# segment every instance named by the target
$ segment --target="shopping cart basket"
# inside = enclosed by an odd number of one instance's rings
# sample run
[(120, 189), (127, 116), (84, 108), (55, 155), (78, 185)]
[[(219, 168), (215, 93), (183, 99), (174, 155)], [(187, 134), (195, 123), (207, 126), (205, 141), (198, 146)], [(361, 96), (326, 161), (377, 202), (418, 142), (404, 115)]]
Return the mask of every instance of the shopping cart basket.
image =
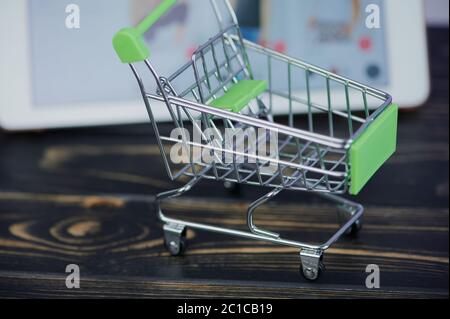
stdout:
[[(376, 172), (396, 150), (398, 107), (392, 104), (392, 98), (385, 93), (243, 39), (234, 10), (228, 0), (210, 0), (221, 31), (193, 53), (191, 60), (170, 77), (161, 77), (149, 60), (150, 54), (143, 38), (144, 34), (176, 4), (176, 0), (165, 0), (135, 28), (129, 28), (119, 31), (114, 38), (113, 45), (122, 62), (129, 64), (138, 82), (157, 140), (167, 172), (172, 181), (188, 181), (184, 187), (157, 195), (157, 209), (164, 226), (166, 247), (172, 255), (179, 255), (184, 251), (186, 228), (203, 230), (294, 247), (300, 250), (301, 273), (309, 280), (316, 280), (322, 271), (324, 252), (342, 236), (359, 230), (362, 222), (363, 206), (338, 196), (344, 194), (357, 195)], [(260, 228), (254, 222), (254, 210), (285, 190), (313, 192), (336, 204), (341, 227), (325, 244), (315, 245), (284, 239), (280, 234)], [(170, 218), (165, 215), (161, 208), (162, 201), (180, 196), (189, 191), (201, 180), (212, 180), (231, 185), (247, 184), (267, 188), (271, 191), (250, 205), (247, 214), (248, 232)], [(164, 134), (155, 117), (164, 108), (175, 129), (169, 134)], [(288, 112), (287, 125), (282, 125), (274, 121), (274, 109)], [(148, 89), (150, 82), (156, 82), (156, 90)], [(264, 65), (263, 69), (253, 70), (251, 65)], [(282, 76), (286, 81), (277, 81)], [(301, 112), (306, 116), (295, 116)]]

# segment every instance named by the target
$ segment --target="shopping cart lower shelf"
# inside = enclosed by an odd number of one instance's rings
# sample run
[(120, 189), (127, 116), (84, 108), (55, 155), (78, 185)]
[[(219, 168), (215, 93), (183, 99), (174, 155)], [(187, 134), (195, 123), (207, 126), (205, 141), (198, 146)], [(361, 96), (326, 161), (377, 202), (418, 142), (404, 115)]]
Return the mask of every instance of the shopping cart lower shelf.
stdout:
[[(357, 195), (396, 149), (398, 109), (388, 94), (243, 39), (233, 9), (228, 0), (210, 0), (221, 30), (193, 53), (192, 59), (170, 77), (161, 77), (149, 61), (150, 54), (142, 36), (164, 14), (176, 4), (176, 0), (165, 0), (135, 28), (122, 29), (113, 39), (115, 49), (122, 62), (129, 64), (138, 82), (158, 143), (167, 173), (172, 181), (187, 181), (186, 186), (157, 195), (157, 211), (164, 226), (166, 248), (173, 255), (181, 255), (186, 247), (186, 228), (197, 229), (298, 248), (300, 252), (301, 273), (307, 280), (317, 280), (324, 268), (323, 253), (343, 235), (357, 233), (362, 227), (363, 206), (340, 196), (346, 194)], [(257, 208), (273, 199), (283, 191), (298, 191), (314, 193), (335, 204), (341, 228), (327, 241), (319, 245), (308, 244), (283, 238), (280, 234), (257, 226), (254, 219)], [(249, 205), (247, 212), (248, 231), (236, 230), (167, 217), (160, 207), (163, 202), (186, 194), (201, 181), (214, 181), (228, 185), (250, 185), (268, 189), (268, 193)], [(156, 108), (159, 113), (163, 108), (174, 125), (170, 136), (161, 135), (155, 116)], [(275, 123), (273, 108), (285, 109), (289, 119), (288, 126)], [(266, 61), (266, 69), (255, 73), (252, 67), (254, 61)], [(276, 83), (273, 74), (285, 70), (286, 83)], [(149, 90), (150, 85), (141, 75), (148, 72), (156, 84), (156, 90)], [(325, 130), (317, 126), (317, 120), (327, 117), (328, 126)], [(299, 120), (296, 113), (305, 113), (304, 121)]]

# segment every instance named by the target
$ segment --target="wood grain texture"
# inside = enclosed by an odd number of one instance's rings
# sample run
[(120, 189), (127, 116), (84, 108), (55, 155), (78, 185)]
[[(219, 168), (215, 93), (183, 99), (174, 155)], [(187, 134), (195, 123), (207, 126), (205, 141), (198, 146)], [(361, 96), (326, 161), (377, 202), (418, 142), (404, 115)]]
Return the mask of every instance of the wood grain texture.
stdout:
[[(189, 246), (185, 257), (171, 258), (163, 247), (163, 234), (154, 209), (154, 194), (180, 185), (170, 183), (164, 172), (158, 150), (154, 146), (154, 137), (149, 125), (68, 130), (30, 134), (0, 134), (0, 297), (129, 297), (133, 298), (159, 297), (348, 298), (448, 298), (449, 239), (448, 122), (448, 30), (430, 30), (433, 94), (427, 105), (414, 112), (400, 113), (399, 150), (357, 199), (367, 207), (365, 226), (359, 237), (343, 239), (325, 254), (326, 272), (319, 282), (310, 285), (300, 278), (298, 250), (208, 233), (189, 231)], [(309, 194), (286, 192), (258, 211), (257, 223), (289, 237), (309, 242), (321, 242), (337, 228), (337, 222), (332, 206)], [(228, 196), (220, 184), (203, 182), (184, 198), (164, 204), (164, 208), (170, 215), (245, 230), (245, 207), (262, 193), (258, 188), (243, 188), (240, 198)], [(368, 264), (378, 264), (382, 271), (382, 290), (370, 291), (365, 288), (365, 269)], [(80, 290), (65, 289), (65, 266), (73, 263), (80, 265), (82, 278)]]

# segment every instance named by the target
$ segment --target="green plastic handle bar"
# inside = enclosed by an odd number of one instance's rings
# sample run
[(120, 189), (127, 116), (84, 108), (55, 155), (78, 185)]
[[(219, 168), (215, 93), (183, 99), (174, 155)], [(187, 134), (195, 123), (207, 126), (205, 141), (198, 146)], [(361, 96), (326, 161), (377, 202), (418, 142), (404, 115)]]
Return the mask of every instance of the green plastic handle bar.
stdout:
[(130, 63), (141, 62), (150, 57), (150, 52), (142, 36), (162, 17), (177, 3), (177, 0), (163, 0), (155, 9), (134, 28), (125, 28), (116, 33), (113, 39), (113, 46), (122, 63)]
[(145, 18), (141, 21), (137, 27), (137, 29), (142, 35), (146, 32), (162, 17), (176, 4), (177, 0), (164, 0)]

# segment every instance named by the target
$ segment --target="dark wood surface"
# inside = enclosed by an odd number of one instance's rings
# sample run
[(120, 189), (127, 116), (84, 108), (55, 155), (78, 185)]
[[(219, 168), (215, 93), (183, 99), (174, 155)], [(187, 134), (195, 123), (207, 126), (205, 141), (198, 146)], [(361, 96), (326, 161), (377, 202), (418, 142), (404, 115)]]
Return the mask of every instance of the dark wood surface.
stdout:
[[(298, 252), (293, 249), (202, 232), (189, 232), (189, 247), (185, 256), (180, 258), (169, 257), (163, 246), (162, 231), (153, 206), (154, 194), (180, 185), (171, 184), (165, 175), (159, 153), (154, 144), (154, 135), (149, 125), (53, 131), (28, 134), (0, 134), (0, 297), (277, 297), (284, 298), (319, 297), (448, 298), (449, 242), (449, 174), (448, 29), (432, 29), (430, 35), (433, 90), (429, 102), (417, 111), (400, 113), (399, 150), (356, 200), (366, 205), (365, 228), (357, 238), (342, 240), (325, 254), (327, 271), (318, 283), (306, 283), (300, 276)], [(310, 195), (288, 192), (260, 210), (259, 223), (294, 238), (314, 242), (319, 241), (331, 234), (336, 225), (332, 207)], [(189, 195), (165, 205), (165, 209), (173, 215), (243, 229), (246, 205), (261, 194), (258, 188), (244, 188), (240, 197), (229, 197), (218, 183), (200, 183)], [(68, 290), (65, 286), (65, 266), (73, 263), (81, 266), (81, 290)], [(365, 286), (365, 269), (368, 264), (378, 264), (381, 269), (381, 290), (368, 290)]]

